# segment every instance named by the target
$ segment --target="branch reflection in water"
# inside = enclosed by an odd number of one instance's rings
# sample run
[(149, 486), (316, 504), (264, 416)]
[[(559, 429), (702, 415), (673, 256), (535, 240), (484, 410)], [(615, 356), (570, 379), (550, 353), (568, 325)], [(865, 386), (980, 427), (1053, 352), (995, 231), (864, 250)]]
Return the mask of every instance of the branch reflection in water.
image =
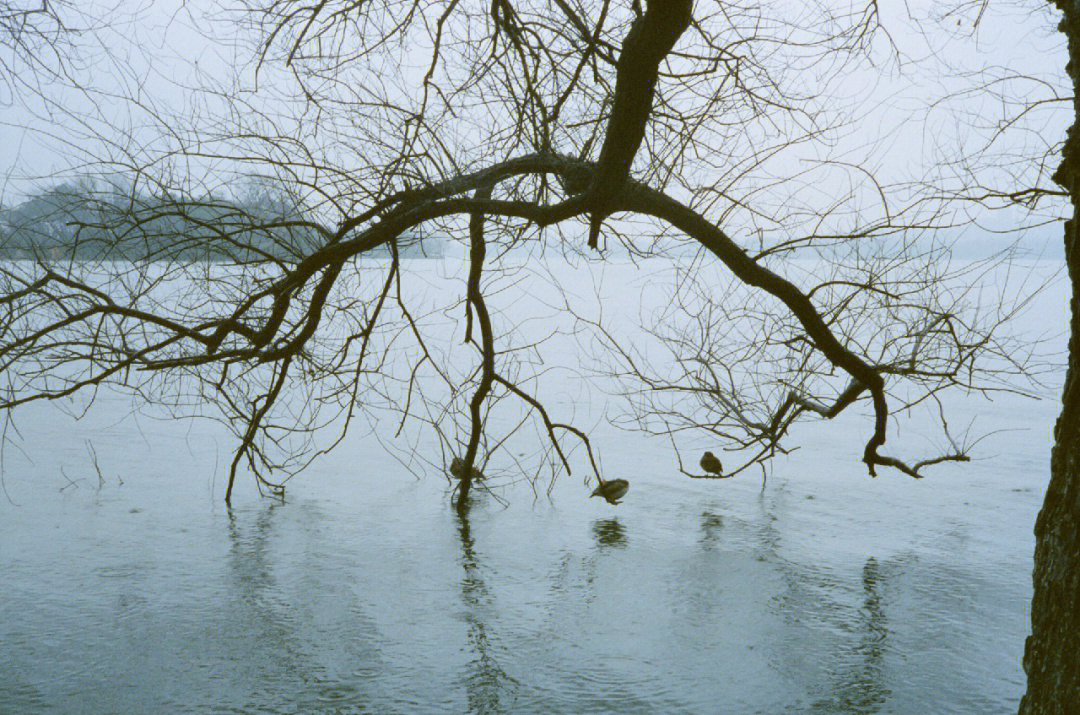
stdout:
[(517, 683), (501, 668), (493, 653), (494, 649), (487, 634), (486, 618), (491, 609), (491, 597), (481, 576), (480, 567), (471, 533), (468, 508), (455, 510), (462, 552), (461, 561), (463, 572), (461, 583), (461, 597), (465, 609), (464, 616), (468, 626), (468, 638), (473, 657), (468, 665), (469, 671), (465, 679), (470, 713), (499, 713), (508, 712), (500, 694), (514, 689)]
[(886, 576), (873, 555), (866, 561), (862, 570), (863, 602), (850, 628), (859, 636), (859, 642), (849, 649), (838, 651), (835, 657), (838, 662), (832, 673), (833, 679), (830, 696), (814, 702), (812, 713), (878, 713), (892, 692), (886, 684), (887, 675), (884, 662), (888, 630), (882, 603), (881, 591)]
[[(225, 649), (224, 653), (207, 653), (207, 659), (227, 672), (217, 672), (210, 680), (233, 688), (217, 695), (219, 704), (228, 703), (239, 711), (278, 712), (330, 712), (342, 708), (368, 709), (379, 699), (372, 691), (381, 675), (381, 646), (376, 628), (355, 599), (349, 576), (334, 577), (356, 572), (347, 554), (331, 546), (322, 527), (327, 515), (311, 504), (272, 502), (248, 510), (227, 508), (228, 566), (219, 627), (208, 643), (210, 650)], [(236, 683), (244, 683), (250, 690), (235, 690)]]
[(237, 661), (258, 672), (276, 672), (282, 680), (302, 679), (303, 666), (297, 661), (302, 650), (294, 632), (296, 621), (288, 608), (275, 607), (283, 600), (276, 597), (280, 590), (273, 575), (273, 563), (282, 557), (273, 550), (277, 522), (276, 513), (285, 507), (279, 502), (271, 502), (264, 507), (260, 506), (253, 520), (247, 520), (247, 514), (239, 514), (231, 508), (227, 509), (229, 545), (227, 562), (237, 598), (230, 599), (232, 605), (226, 605), (230, 621), (242, 627), (229, 630), (243, 635), (241, 642), (235, 642)]

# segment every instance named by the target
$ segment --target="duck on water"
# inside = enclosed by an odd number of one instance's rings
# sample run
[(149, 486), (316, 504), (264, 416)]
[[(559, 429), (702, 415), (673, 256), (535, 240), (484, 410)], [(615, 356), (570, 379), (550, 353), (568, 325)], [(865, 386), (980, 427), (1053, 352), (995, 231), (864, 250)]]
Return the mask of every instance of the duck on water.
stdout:
[(602, 497), (611, 504), (616, 505), (620, 503), (619, 501), (627, 492), (629, 488), (629, 482), (624, 479), (616, 479), (605, 481), (601, 480), (600, 485), (594, 490), (590, 496), (594, 497), (598, 496)]
[[(459, 457), (454, 457), (451, 462), (449, 469), (450, 474), (457, 479), (462, 479), (465, 473), (465, 465), (464, 460)], [(483, 480), (485, 475), (474, 465), (471, 470), (472, 480)]]

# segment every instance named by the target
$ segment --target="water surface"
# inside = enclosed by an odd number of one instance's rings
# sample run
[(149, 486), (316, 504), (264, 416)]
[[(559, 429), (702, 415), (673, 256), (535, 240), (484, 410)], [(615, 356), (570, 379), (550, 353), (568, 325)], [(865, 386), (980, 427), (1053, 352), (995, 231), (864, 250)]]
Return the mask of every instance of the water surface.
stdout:
[(1034, 403), (1006, 396), (961, 408), (961, 421), (977, 415), (983, 430), (1004, 429), (966, 465), (942, 464), (919, 482), (890, 471), (870, 480), (858, 460), (867, 420), (856, 414), (801, 428), (802, 449), (777, 462), (765, 488), (752, 474), (721, 482), (691, 481), (676, 472), (667, 445), (601, 426), (593, 433), (608, 476), (626, 476), (633, 487), (617, 508), (592, 498), (578, 473), (557, 482), (550, 496), (537, 497), (523, 484), (506, 490), (509, 507), (482, 496), (464, 522), (447, 504), (447, 482), (434, 473), (418, 480), (368, 439), (351, 440), (291, 483), (285, 503), (259, 498), (249, 482), (240, 483), (235, 508), (224, 508), (222, 477), (234, 442), (213, 424), (133, 416), (129, 397), (103, 391), (86, 417), (76, 422), (51, 406), (33, 407), (19, 418), (22, 440), (6, 445), (0, 520), (0, 712), (411, 713), (415, 712), (600, 713), (1013, 713), (1025, 686), (1020, 660), (1028, 624), (1033, 523), (1046, 484), (1054, 399)]

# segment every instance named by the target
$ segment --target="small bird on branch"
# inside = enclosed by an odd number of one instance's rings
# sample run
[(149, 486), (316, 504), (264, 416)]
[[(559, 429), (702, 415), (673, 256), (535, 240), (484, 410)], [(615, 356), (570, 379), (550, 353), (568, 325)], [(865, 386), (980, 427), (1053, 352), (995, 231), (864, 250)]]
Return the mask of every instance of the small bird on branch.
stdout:
[(706, 451), (700, 461), (700, 466), (706, 473), (718, 476), (722, 476), (723, 472), (723, 467), (721, 461), (710, 451)]

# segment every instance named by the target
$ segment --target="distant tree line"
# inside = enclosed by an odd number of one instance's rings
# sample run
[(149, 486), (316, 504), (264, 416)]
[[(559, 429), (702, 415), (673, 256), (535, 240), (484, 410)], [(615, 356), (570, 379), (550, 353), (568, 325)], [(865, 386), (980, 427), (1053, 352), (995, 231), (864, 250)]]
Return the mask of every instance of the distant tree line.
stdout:
[[(90, 178), (50, 187), (9, 208), (0, 208), (0, 260), (159, 261), (248, 263), (266, 261), (294, 263), (326, 244), (326, 238), (284, 188), (254, 182), (237, 197), (150, 195), (116, 186), (101, 187)], [(416, 232), (399, 238), (399, 250), (402, 258), (443, 256), (443, 245), (435, 239)]]

